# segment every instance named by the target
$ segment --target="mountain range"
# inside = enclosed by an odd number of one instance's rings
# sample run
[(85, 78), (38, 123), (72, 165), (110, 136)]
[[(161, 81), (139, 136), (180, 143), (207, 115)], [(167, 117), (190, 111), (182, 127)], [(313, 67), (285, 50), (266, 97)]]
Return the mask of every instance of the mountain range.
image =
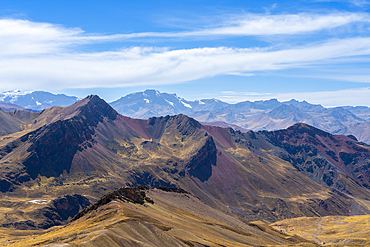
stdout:
[(154, 116), (161, 116), (179, 114), (186, 114), (201, 122), (210, 123), (218, 122), (225, 127), (225, 123), (235, 125), (247, 130), (276, 130), (286, 128), (296, 123), (301, 122), (309, 124), (313, 126), (334, 134), (353, 135), (361, 141), (370, 143), (370, 108), (365, 106), (359, 106), (355, 107), (351, 106), (328, 108), (318, 105), (311, 104), (305, 101), (300, 102), (293, 99), (289, 101), (281, 102), (275, 99), (251, 102), (247, 101), (234, 104), (229, 104), (216, 99), (205, 99), (193, 101), (188, 101), (173, 94), (161, 93), (156, 90), (147, 90), (143, 92), (130, 94), (115, 101), (110, 103), (120, 114), (136, 118), (141, 118), (145, 119)]
[[(347, 106), (330, 108), (326, 108), (320, 105), (311, 104), (305, 101), (300, 102), (293, 99), (289, 101), (281, 102), (275, 99), (254, 102), (248, 101), (241, 102), (234, 104), (230, 104), (217, 99), (206, 99), (191, 101), (179, 97), (175, 94), (162, 93), (156, 90), (145, 90), (144, 92), (140, 92), (129, 94), (109, 104), (120, 114), (132, 118), (147, 119), (153, 117), (182, 114), (190, 116), (200, 122), (215, 126), (226, 127), (231, 127), (237, 130), (244, 131), (251, 130), (255, 131), (264, 130), (273, 130), (284, 129), (296, 123), (302, 122), (323, 130), (333, 134), (351, 135), (355, 136), (358, 140), (366, 143), (370, 143), (370, 108), (366, 106)], [(0, 104), (0, 108), (6, 111), (12, 111), (22, 109), (27, 109), (37, 111), (45, 109), (51, 106), (67, 106), (76, 102), (79, 98), (60, 94), (57, 95), (42, 91), (26, 92), (15, 91), (0, 93), (0, 101), (5, 103)]]
[(9, 91), (0, 93), (0, 108), (4, 110), (9, 109), (9, 106), (2, 108), (4, 107), (3, 103), (13, 104), (19, 106), (10, 110), (19, 110), (20, 105), (23, 109), (27, 109), (36, 111), (40, 111), (47, 108), (54, 106), (67, 106), (72, 104), (76, 102), (78, 98), (74, 96), (69, 96), (62, 94), (53, 94), (48, 92), (40, 91), (22, 92), (18, 90), (13, 91)]
[[(333, 215), (350, 216), (370, 213), (370, 146), (352, 136), (334, 135), (304, 123), (297, 123), (286, 129), (271, 131), (248, 132), (204, 124), (184, 114), (138, 119), (121, 115), (98, 96), (91, 95), (67, 107), (52, 107), (39, 112), (23, 110), (4, 112), (14, 123), (15, 129), (9, 129), (0, 136), (0, 227), (17, 231), (35, 231), (43, 232), (45, 228), (66, 224), (78, 210), (97, 201), (108, 192), (127, 186), (166, 187), (170, 190), (185, 191), (209, 207), (242, 222), (259, 221), (262, 228), (266, 224), (297, 217), (321, 217)], [(94, 222), (105, 219), (104, 212), (96, 207), (88, 218), (97, 217)], [(126, 206), (112, 204), (106, 206), (115, 212), (122, 212)], [(180, 238), (195, 246), (200, 240)], [(218, 222), (228, 229), (235, 229), (235, 225)], [(192, 218), (194, 213), (185, 212), (180, 215)], [(155, 197), (154, 202), (164, 200), (162, 195)], [(256, 244), (268, 243), (267, 237)], [(14, 234), (5, 238), (10, 239), (21, 233)], [(177, 206), (169, 207), (179, 213)], [(166, 217), (175, 215), (172, 210)], [(155, 209), (149, 214), (154, 217)], [(178, 231), (185, 231), (182, 225)], [(6, 236), (9, 230), (4, 230)]]

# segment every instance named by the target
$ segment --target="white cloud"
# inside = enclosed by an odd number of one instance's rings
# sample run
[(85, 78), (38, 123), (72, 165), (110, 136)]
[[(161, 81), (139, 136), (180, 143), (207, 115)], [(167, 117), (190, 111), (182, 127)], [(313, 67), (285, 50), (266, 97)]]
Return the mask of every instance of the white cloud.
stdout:
[(224, 98), (231, 97), (229, 98), (237, 96), (239, 97), (250, 96), (262, 96), (271, 95), (271, 93), (265, 93), (249, 92), (243, 92), (227, 91), (222, 91), (222, 93), (221, 91), (222, 97), (226, 97)]
[(280, 93), (262, 94), (244, 94), (231, 93), (225, 92), (218, 97), (225, 101), (233, 103), (244, 101), (269, 100), (267, 99), (275, 98), (282, 102), (287, 101), (294, 99), (301, 101), (305, 100), (313, 104), (320, 104), (327, 107), (337, 106), (356, 105), (365, 105), (370, 106), (370, 88), (365, 86), (364, 88), (350, 89), (331, 91), (305, 92)]
[(68, 48), (72, 46), (96, 42), (103, 42), (120, 39), (120, 37), (116, 35), (105, 36), (99, 35), (89, 35), (84, 33), (84, 31), (78, 28), (66, 28), (60, 25), (45, 23), (33, 22), (25, 20), (5, 19), (0, 19), (0, 55), (26, 55), (45, 54), (63, 52)]
[(362, 7), (363, 7), (370, 4), (370, 2), (365, 0), (349, 0), (347, 1), (357, 6)]
[(138, 85), (153, 85), (177, 83), (225, 74), (250, 73), (261, 71), (278, 70), (301, 67), (309, 65), (314, 66), (317, 62), (324, 63), (328, 60), (346, 57), (370, 55), (370, 38), (354, 38), (342, 40), (333, 40), (325, 43), (291, 49), (276, 50), (268, 49), (253, 49), (221, 47), (173, 50), (135, 47), (117, 52), (87, 53), (81, 54), (76, 53), (51, 55), (29, 56), (15, 56), (0, 60), (0, 76), (1, 80), (0, 89), (5, 90), (14, 88), (14, 83), (19, 88), (24, 90), (36, 88), (48, 88), (48, 84), (53, 83), (51, 87), (55, 88), (57, 81), (60, 88), (119, 87)]
[[(28, 21), (3, 19), (0, 24), (0, 90), (10, 90), (16, 88), (24, 90), (77, 88), (142, 86), (179, 83), (219, 75), (231, 75), (250, 76), (257, 72), (295, 68), (307, 66), (314, 66), (318, 63), (331, 63), (336, 59), (351, 58), (370, 55), (370, 38), (356, 38), (332, 40), (288, 49), (258, 48), (235, 48), (225, 47), (185, 49), (172, 50), (164, 48), (146, 47), (135, 47), (114, 51), (87, 53), (80, 53), (74, 46), (95, 42), (105, 42), (120, 39), (121, 35), (102, 36), (85, 34), (82, 29), (74, 28), (70, 29), (57, 25), (46, 23), (36, 23)], [(367, 15), (361, 14), (340, 13), (328, 15), (303, 15), (255, 16), (247, 20), (235, 20), (222, 27), (192, 33), (191, 35), (219, 35), (223, 34), (232, 35), (265, 35), (283, 33), (290, 34), (334, 27), (357, 21), (363, 21)]]
[(211, 27), (201, 30), (178, 32), (149, 32), (125, 34), (104, 35), (92, 34), (87, 34), (79, 28), (66, 28), (60, 25), (45, 23), (32, 22), (27, 20), (5, 19), (0, 19), (0, 51), (0, 55), (32, 55), (39, 54), (58, 53), (68, 51), (75, 46), (98, 42), (119, 41), (135, 38), (176, 38), (209, 37), (219, 38), (227, 36), (255, 36), (284, 35), (299, 34), (324, 30), (355, 23), (359, 23), (370, 22), (370, 15), (366, 13), (357, 13), (337, 12), (339, 13), (321, 14), (302, 13), (298, 14), (263, 15), (249, 14), (235, 16), (216, 27)]
[(235, 16), (230, 20), (217, 27), (209, 28), (201, 30), (178, 32), (148, 32), (127, 34), (117, 35), (123, 38), (138, 38), (149, 37), (172, 38), (194, 37), (203, 36), (201, 37), (212, 36), (216, 37), (225, 36), (254, 36), (277, 35), (289, 35), (306, 33), (330, 29), (350, 24), (362, 22), (370, 22), (370, 16), (366, 13), (357, 13), (337, 12), (339, 13), (323, 14), (314, 14), (308, 13), (292, 14), (268, 15), (248, 14)]
[(314, 0), (314, 2), (346, 2), (359, 7), (364, 7), (368, 5), (370, 5), (370, 2), (366, 0)]
[(282, 94), (276, 95), (279, 100), (285, 101), (294, 98), (298, 100), (305, 100), (311, 103), (317, 104), (321, 104), (325, 106), (334, 106), (357, 105), (366, 105), (370, 106), (370, 98), (368, 97), (370, 94), (370, 90), (369, 86), (364, 88), (354, 89), (349, 89), (333, 91), (309, 92), (296, 93)]

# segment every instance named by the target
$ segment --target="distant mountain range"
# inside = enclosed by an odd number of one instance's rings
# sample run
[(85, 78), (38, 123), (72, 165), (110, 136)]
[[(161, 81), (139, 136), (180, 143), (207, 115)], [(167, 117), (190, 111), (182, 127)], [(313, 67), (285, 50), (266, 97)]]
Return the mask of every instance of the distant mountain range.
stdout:
[(206, 111), (212, 111), (222, 109), (228, 106), (229, 104), (216, 99), (206, 99), (193, 101), (189, 101), (180, 97), (175, 94), (162, 93), (157, 90), (146, 90), (143, 92), (132, 93), (110, 103), (110, 105), (122, 115), (129, 116), (134, 118), (147, 119), (154, 116), (164, 116), (169, 115), (184, 114), (188, 115), (195, 112)]
[[(254, 102), (248, 101), (241, 102), (234, 104), (230, 104), (217, 99), (205, 99), (190, 101), (180, 97), (175, 94), (162, 93), (156, 90), (145, 90), (144, 92), (140, 92), (129, 94), (109, 104), (119, 113), (132, 118), (144, 119), (161, 116), (183, 114), (190, 116), (199, 121), (210, 125), (224, 127), (230, 127), (236, 130), (244, 131), (251, 130), (255, 131), (264, 130), (273, 130), (284, 129), (296, 123), (303, 122), (333, 134), (352, 135), (356, 137), (359, 141), (370, 143), (370, 108), (366, 106), (347, 106), (331, 108), (326, 108), (320, 105), (312, 104), (305, 101), (300, 102), (293, 99), (289, 101), (281, 102), (275, 99)], [(21, 109), (42, 110), (52, 106), (67, 106), (77, 101), (77, 97), (60, 94), (53, 94), (41, 91), (29, 92), (12, 91), (14, 92), (5, 92), (0, 94), (0, 108), (7, 111), (17, 110)], [(7, 106), (5, 103), (12, 104)]]
[[(47, 92), (42, 91), (24, 92), (18, 91), (11, 91), (0, 93), (0, 102), (13, 104), (14, 105), (20, 106), (24, 108), (38, 111), (54, 106), (67, 106), (72, 104), (79, 100), (78, 97), (73, 96), (69, 96), (62, 94), (54, 94)], [(0, 109), (4, 109), (2, 105), (0, 105)]]
[[(275, 99), (251, 102), (247, 101), (231, 104), (215, 99), (206, 99), (189, 101), (179, 97), (175, 94), (162, 93), (156, 90), (145, 90), (147, 91), (130, 94), (115, 101), (110, 103), (120, 114), (131, 117), (146, 119), (155, 116), (160, 116), (180, 114), (185, 114), (190, 116), (201, 122), (226, 127), (226, 123), (236, 125), (246, 130), (274, 130), (283, 129), (299, 122), (306, 123), (334, 134), (353, 135), (361, 141), (370, 143), (370, 108), (365, 106), (349, 106), (330, 108), (326, 108), (320, 105), (311, 104), (305, 101), (300, 102), (294, 99), (284, 102), (280, 102)], [(235, 126), (229, 125), (229, 127), (235, 128)]]

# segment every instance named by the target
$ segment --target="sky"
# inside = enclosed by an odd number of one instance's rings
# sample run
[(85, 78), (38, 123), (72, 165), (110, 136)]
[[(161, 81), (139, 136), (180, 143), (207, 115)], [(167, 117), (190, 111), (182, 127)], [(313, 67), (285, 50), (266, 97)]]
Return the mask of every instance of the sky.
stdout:
[(162, 92), (173, 93), (188, 100), (215, 98), (231, 103), (276, 98), (281, 101), (296, 99), (326, 106), (355, 105), (370, 105), (370, 1), (362, 0), (232, 1), (203, 0), (191, 1), (128, 1), (108, 0), (104, 1), (14, 0), (0, 1), (0, 91), (18, 90), (25, 91), (39, 90), (83, 97), (90, 94), (97, 94), (109, 102), (131, 93), (154, 88)]

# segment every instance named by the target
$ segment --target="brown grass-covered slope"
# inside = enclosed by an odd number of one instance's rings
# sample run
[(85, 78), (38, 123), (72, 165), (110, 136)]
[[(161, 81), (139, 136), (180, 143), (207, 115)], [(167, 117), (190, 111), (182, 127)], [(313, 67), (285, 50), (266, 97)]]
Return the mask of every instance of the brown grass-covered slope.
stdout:
[(357, 216), (337, 216), (315, 217), (310, 218), (306, 217), (302, 217), (293, 219), (289, 219), (273, 223), (272, 225), (275, 229), (287, 234), (300, 236), (322, 245), (337, 246), (370, 246), (370, 215), (359, 215)]
[[(208, 205), (225, 213), (233, 215), (244, 220), (260, 220), (268, 223), (284, 219), (305, 216), (315, 217), (358, 214), (358, 207), (362, 213), (370, 212), (359, 206), (362, 200), (369, 201), (370, 195), (366, 187), (368, 183), (368, 160), (369, 154), (367, 146), (352, 139), (342, 136), (334, 136), (305, 125), (301, 129), (296, 126), (283, 132), (251, 132), (243, 133), (229, 129), (203, 125), (193, 119), (183, 115), (160, 117), (143, 120), (129, 118), (118, 114), (105, 102), (96, 96), (90, 96), (68, 107), (55, 107), (43, 110), (23, 131), (4, 136), (0, 143), (0, 209), (6, 212), (7, 222), (13, 224), (27, 220), (37, 222), (37, 219), (25, 218), (6, 202), (16, 200), (21, 202), (35, 199), (50, 200), (69, 194), (78, 194), (87, 198), (93, 202), (109, 191), (125, 186), (145, 185), (151, 187), (164, 186), (182, 188), (198, 197)], [(333, 172), (332, 183), (327, 179)], [(297, 128), (297, 135), (293, 128)]]
[(180, 190), (170, 190), (169, 188), (144, 190), (137, 188), (123, 188), (106, 195), (93, 205), (87, 208), (86, 212), (82, 213), (66, 226), (40, 232), (31, 232), (26, 236), (20, 236), (3, 235), (3, 242), (12, 243), (8, 246), (90, 246), (159, 246), (235, 246), (286, 245), (315, 246), (314, 242), (309, 242), (303, 238), (282, 233), (264, 224), (258, 225), (245, 222), (225, 214), (206, 205), (197, 198)]

